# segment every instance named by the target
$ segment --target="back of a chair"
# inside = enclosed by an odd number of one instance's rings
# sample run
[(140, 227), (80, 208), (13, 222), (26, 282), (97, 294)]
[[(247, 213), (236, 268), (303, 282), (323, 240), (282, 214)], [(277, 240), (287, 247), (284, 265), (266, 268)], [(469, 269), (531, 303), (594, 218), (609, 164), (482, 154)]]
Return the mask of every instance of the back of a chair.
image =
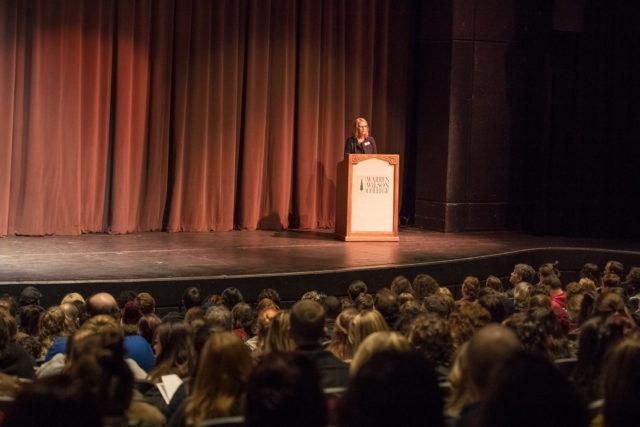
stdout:
[(237, 417), (227, 417), (211, 419), (203, 421), (197, 424), (196, 427), (236, 427), (244, 425), (244, 417), (239, 416)]
[(554, 360), (554, 362), (560, 371), (568, 378), (572, 375), (574, 369), (577, 363), (577, 358), (563, 358)]

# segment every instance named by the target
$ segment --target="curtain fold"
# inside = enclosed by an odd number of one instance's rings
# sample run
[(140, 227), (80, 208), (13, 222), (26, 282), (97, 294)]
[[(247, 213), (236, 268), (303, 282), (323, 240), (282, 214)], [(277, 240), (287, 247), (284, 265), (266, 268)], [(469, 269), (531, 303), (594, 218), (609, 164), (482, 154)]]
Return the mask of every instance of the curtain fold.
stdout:
[(0, 235), (80, 234), (86, 232), (122, 233), (153, 230), (184, 231), (333, 227), (334, 223), (336, 166), (343, 157), (343, 145), (356, 116), (368, 117), (381, 152), (404, 153), (408, 96), (412, 86), (412, 62), (406, 54), (412, 27), (407, 17), (420, 3), (416, 0), (212, 0), (105, 0), (97, 2), (78, 0), (5, 0), (0, 7)]

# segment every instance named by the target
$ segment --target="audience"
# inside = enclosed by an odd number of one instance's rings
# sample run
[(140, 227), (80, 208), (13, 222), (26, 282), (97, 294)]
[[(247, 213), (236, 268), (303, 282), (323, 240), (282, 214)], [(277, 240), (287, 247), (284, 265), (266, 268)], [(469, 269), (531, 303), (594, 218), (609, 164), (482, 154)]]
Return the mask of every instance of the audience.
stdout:
[[(445, 414), (449, 425), (585, 425), (590, 421), (583, 402), (595, 402), (594, 426), (631, 425), (637, 417), (635, 368), (640, 339), (636, 322), (640, 319), (640, 267), (631, 267), (622, 284), (623, 265), (615, 259), (606, 263), (601, 276), (599, 266), (585, 264), (580, 281), (562, 284), (557, 262), (541, 264), (537, 272), (528, 264), (515, 264), (509, 282), (513, 287), (504, 291), (500, 277), (490, 276), (482, 283), (474, 276), (465, 277), (457, 304), (450, 291), (427, 274), (418, 274), (412, 282), (400, 275), (386, 288), (354, 280), (345, 291), (347, 298), (308, 290), (293, 307), (272, 289), (262, 289), (256, 301), (245, 302), (240, 290), (232, 287), (205, 297), (197, 287), (186, 288), (178, 305), (182, 308), (161, 318), (155, 313), (166, 311), (149, 292), (122, 291), (117, 299), (101, 291), (84, 300), (77, 292), (65, 295), (59, 306), (41, 307), (42, 295), (37, 288), (26, 287), (17, 301), (9, 295), (0, 296), (0, 393), (18, 398), (7, 413), (7, 425), (56, 425), (62, 415), (53, 402), (85, 403), (86, 412), (70, 415), (65, 425), (154, 425), (191, 426), (210, 418), (244, 416), (246, 425), (442, 425)], [(34, 387), (23, 387), (20, 381), (35, 379), (34, 357), (41, 356)], [(46, 421), (28, 410), (41, 399)], [(175, 391), (166, 387), (171, 375), (183, 383)], [(442, 406), (442, 390), (448, 395), (446, 413)]]

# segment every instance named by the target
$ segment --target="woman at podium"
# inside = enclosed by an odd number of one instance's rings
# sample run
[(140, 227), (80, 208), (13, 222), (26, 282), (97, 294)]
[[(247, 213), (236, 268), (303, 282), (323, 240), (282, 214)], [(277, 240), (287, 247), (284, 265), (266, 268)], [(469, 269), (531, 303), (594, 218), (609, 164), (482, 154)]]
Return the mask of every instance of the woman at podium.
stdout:
[(358, 117), (355, 121), (352, 135), (346, 140), (345, 147), (345, 155), (350, 154), (377, 154), (377, 149), (375, 141), (373, 137), (369, 136), (369, 127), (367, 122), (363, 117)]

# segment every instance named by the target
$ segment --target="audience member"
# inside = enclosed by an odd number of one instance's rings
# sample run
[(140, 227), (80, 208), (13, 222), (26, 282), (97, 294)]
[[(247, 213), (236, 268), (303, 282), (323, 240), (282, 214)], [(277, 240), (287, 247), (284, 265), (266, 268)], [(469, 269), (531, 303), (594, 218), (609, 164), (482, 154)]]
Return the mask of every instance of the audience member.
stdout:
[(373, 332), (384, 331), (388, 331), (389, 328), (381, 314), (376, 310), (371, 310), (367, 311), (364, 311), (355, 316), (350, 325), (348, 333), (350, 345), (354, 355), (357, 351), (359, 346), (365, 338)]
[(232, 310), (235, 305), (239, 303), (244, 302), (243, 296), (240, 290), (234, 287), (229, 287), (224, 289), (221, 295), (223, 302), (224, 306), (230, 311)]
[(464, 280), (461, 288), (462, 298), (455, 302), (460, 305), (463, 305), (477, 300), (480, 287), (480, 283), (477, 277), (471, 276), (467, 276)]
[(212, 306), (208, 308), (204, 316), (204, 318), (207, 323), (209, 327), (211, 332), (232, 332), (232, 316), (230, 310), (224, 305), (219, 305), (217, 306)]
[(411, 283), (405, 276), (399, 275), (394, 278), (390, 285), (390, 290), (398, 296), (403, 293), (408, 293), (413, 294), (413, 288)]
[(264, 353), (285, 352), (293, 351), (295, 348), (295, 344), (291, 336), (290, 329), (290, 321), (291, 315), (289, 310), (280, 310), (272, 320), (265, 340)]
[(364, 310), (372, 310), (374, 307), (374, 298), (370, 294), (366, 293), (360, 293), (355, 300), (356, 309), (360, 312)]
[(437, 379), (439, 383), (446, 382), (449, 374), (454, 353), (454, 346), (449, 325), (447, 320), (433, 313), (426, 313), (418, 316), (411, 325), (408, 336), (409, 341), (434, 367)]
[(191, 376), (195, 368), (196, 358), (194, 350), (193, 341), (192, 330), (186, 323), (178, 321), (162, 322), (156, 330), (153, 347), (156, 357), (156, 362), (155, 367), (148, 373), (148, 380), (154, 382), (160, 382), (163, 375), (175, 374), (183, 379)]
[(437, 293), (440, 287), (437, 281), (431, 276), (427, 274), (418, 274), (414, 279), (412, 285), (415, 297), (420, 303), (426, 297), (433, 294)]
[(334, 354), (334, 356), (343, 361), (351, 359), (353, 355), (353, 352), (349, 343), (348, 334), (349, 327), (352, 321), (358, 314), (357, 310), (353, 308), (348, 308), (340, 313), (336, 319), (336, 321), (333, 335), (326, 349), (327, 350)]
[(361, 294), (362, 293), (366, 293), (368, 289), (366, 283), (361, 280), (354, 280), (349, 284), (348, 289), (348, 294), (351, 301), (355, 303), (357, 296)]
[(396, 332), (388, 331), (379, 331), (368, 335), (359, 346), (350, 364), (349, 372), (352, 377), (356, 375), (357, 371), (375, 354), (379, 352), (392, 350), (399, 351), (409, 351), (413, 350), (411, 343), (402, 335)]
[(604, 365), (602, 377), (603, 381), (602, 385), (604, 404), (602, 415), (605, 426), (628, 427), (636, 426), (640, 416), (640, 405), (638, 405), (638, 397), (640, 393), (640, 356), (640, 340), (636, 334), (627, 338), (618, 343), (609, 354)]
[(5, 309), (0, 309), (0, 372), (26, 379), (35, 379), (35, 373), (34, 368), (35, 362), (31, 355), (14, 341), (17, 330), (14, 318)]

